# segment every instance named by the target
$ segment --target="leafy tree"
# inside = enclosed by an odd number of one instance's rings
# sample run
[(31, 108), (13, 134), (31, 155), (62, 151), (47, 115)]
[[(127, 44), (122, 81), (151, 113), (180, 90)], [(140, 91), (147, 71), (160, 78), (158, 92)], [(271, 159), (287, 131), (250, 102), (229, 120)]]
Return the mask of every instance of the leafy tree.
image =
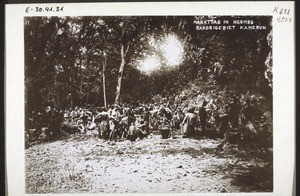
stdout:
[[(236, 89), (254, 89), (259, 91), (267, 97), (272, 99), (272, 48), (271, 17), (246, 17), (267, 26), (267, 30), (255, 31), (200, 31), (196, 30), (195, 20), (210, 18), (206, 16), (149, 16), (145, 17), (131, 16), (104, 17), (25, 17), (25, 96), (26, 106), (37, 109), (41, 106), (51, 105), (61, 108), (92, 104), (102, 105), (106, 106), (113, 103), (146, 101), (151, 99), (153, 95), (160, 94), (167, 96), (178, 93), (185, 89), (188, 84), (192, 82), (208, 87), (225, 86)], [(156, 40), (157, 45), (161, 44), (167, 35), (176, 35), (184, 47), (184, 60), (177, 66), (169, 68), (167, 60), (158, 46), (151, 44), (151, 40)], [(138, 69), (139, 63), (148, 55), (158, 55), (162, 66), (150, 75), (145, 74)], [(231, 18), (231, 16), (209, 16), (221, 20)], [(243, 20), (244, 16), (234, 17)]]

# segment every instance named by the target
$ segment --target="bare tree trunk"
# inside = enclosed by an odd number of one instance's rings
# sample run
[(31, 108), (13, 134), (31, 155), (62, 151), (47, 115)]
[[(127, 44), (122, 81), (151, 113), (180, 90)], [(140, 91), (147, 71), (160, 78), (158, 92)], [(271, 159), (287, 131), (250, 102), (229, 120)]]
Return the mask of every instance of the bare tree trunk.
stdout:
[(57, 85), (57, 75), (55, 75), (54, 78), (54, 83), (55, 91), (54, 89), (55, 93), (55, 94), (53, 98), (53, 104), (55, 108), (59, 108), (59, 93)]
[(103, 70), (103, 89), (104, 103), (105, 109), (107, 109), (107, 105), (106, 94), (106, 86), (105, 75), (106, 63), (107, 59), (106, 55), (104, 55)]
[[(75, 81), (74, 74), (74, 67), (71, 68), (70, 83), (71, 89), (70, 96), (71, 100), (70, 101), (72, 102), (70, 103), (71, 105), (72, 110), (74, 106), (74, 99), (75, 91), (74, 87), (75, 89), (74, 85)], [(72, 64), (72, 67), (74, 64), (75, 63), (71, 64), (69, 63), (70, 68)]]
[(121, 44), (121, 64), (119, 69), (118, 78), (118, 82), (116, 91), (115, 104), (119, 104), (120, 96), (122, 81), (123, 74), (125, 65), (125, 57), (129, 47), (128, 45), (126, 50), (125, 52), (124, 46), (125, 45)]
[(124, 37), (127, 27), (127, 23), (123, 17), (122, 31), (121, 48), (121, 64), (119, 70), (118, 77), (118, 81), (116, 91), (115, 104), (119, 104), (120, 100), (120, 96), (121, 90), (122, 80), (125, 64), (126, 64), (125, 59), (126, 56), (129, 48), (130, 43), (128, 42), (126, 43), (124, 39), (125, 39)]
[(118, 74), (118, 81), (116, 91), (115, 104), (118, 104), (119, 103), (120, 95), (121, 88), (122, 82), (123, 73), (125, 64), (124, 50), (124, 46), (122, 43), (121, 48), (121, 63)]
[(71, 80), (71, 94), (70, 92), (71, 96), (71, 107), (73, 110), (74, 102), (74, 85), (73, 87), (74, 84), (73, 83), (74, 79), (72, 75)]

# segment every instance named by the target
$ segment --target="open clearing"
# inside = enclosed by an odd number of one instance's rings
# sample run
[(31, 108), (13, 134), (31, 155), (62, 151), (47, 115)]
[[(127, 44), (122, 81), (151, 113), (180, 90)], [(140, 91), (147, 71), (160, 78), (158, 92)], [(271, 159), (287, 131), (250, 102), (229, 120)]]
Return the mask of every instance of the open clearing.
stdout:
[(175, 138), (161, 139), (160, 135), (153, 135), (146, 139), (140, 140), (133, 143), (128, 140), (116, 142), (108, 142), (91, 135), (74, 134), (65, 136), (62, 140), (34, 145), (25, 151), (26, 155), (26, 193), (162, 193), (171, 192), (176, 193), (193, 192), (197, 193), (202, 192), (267, 192), (273, 190), (273, 172), (272, 149), (265, 150), (254, 144), (235, 145), (227, 143), (222, 150), (215, 150), (219, 143), (220, 139), (190, 139), (179, 136)]

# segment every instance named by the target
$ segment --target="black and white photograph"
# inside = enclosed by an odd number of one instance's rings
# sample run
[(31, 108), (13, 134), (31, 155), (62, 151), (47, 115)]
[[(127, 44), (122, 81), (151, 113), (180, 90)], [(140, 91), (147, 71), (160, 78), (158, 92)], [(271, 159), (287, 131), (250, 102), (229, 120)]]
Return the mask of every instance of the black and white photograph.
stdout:
[[(23, 174), (25, 194), (115, 194), (204, 193), (273, 193), (276, 188), (274, 182), (274, 151), (276, 144), (273, 121), (276, 106), (278, 99), (274, 96), (276, 81), (274, 74), (274, 24), (280, 20), (273, 15), (277, 8), (272, 8), (269, 15), (253, 14), (193, 14), (168, 14), (150, 15), (146, 14), (98, 15), (52, 15), (68, 9), (62, 3), (57, 6), (26, 6), (25, 12), (53, 13), (48, 15), (25, 15), (22, 19), (22, 32), (24, 37), (22, 82), (23, 116), (23, 130), (18, 130), (22, 138)], [(282, 15), (289, 15), (291, 10), (278, 8)], [(292, 18), (281, 18), (287, 24)]]
[(26, 193), (135, 193), (178, 192), (269, 192), (273, 190), (272, 99), (272, 17), (261, 16), (123, 16), (91, 17), (24, 17), (25, 57), (25, 115)]

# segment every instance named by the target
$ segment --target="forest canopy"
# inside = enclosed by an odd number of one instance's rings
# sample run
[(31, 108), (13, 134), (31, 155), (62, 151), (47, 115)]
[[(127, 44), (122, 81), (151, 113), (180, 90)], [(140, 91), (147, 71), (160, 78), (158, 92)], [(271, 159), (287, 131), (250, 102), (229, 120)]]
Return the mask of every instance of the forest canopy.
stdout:
[[(173, 96), (188, 88), (190, 83), (194, 83), (201, 87), (211, 89), (220, 88), (231, 88), (237, 90), (255, 90), (270, 100), (272, 99), (272, 18), (265, 16), (106, 16), (94, 17), (25, 17), (24, 21), (25, 29), (25, 97), (26, 108), (30, 110), (44, 108), (49, 105), (58, 108), (92, 105), (99, 106), (116, 103), (134, 103), (151, 101), (154, 95)], [(262, 25), (267, 28), (260, 30), (247, 30), (201, 31), (197, 30), (198, 21), (211, 20), (232, 20), (233, 18), (238, 21), (255, 21), (255, 25)], [(147, 60), (150, 67), (156, 67), (150, 71), (143, 70), (142, 66)]]

